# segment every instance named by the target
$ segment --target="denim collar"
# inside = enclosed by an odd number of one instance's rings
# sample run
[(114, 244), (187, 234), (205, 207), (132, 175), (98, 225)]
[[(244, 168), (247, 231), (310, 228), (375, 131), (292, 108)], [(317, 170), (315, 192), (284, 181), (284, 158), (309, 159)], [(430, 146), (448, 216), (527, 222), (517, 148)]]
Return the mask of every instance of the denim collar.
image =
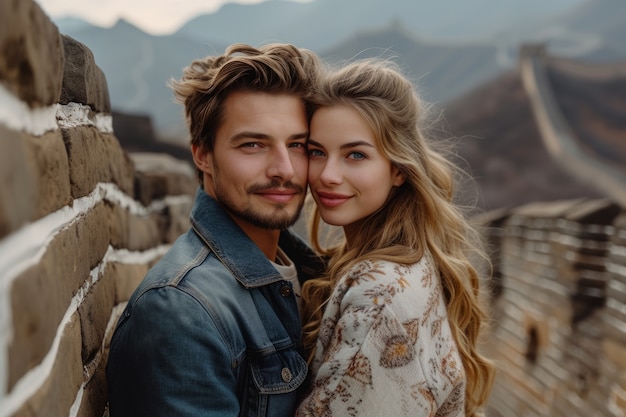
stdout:
[(195, 197), (194, 205), (192, 209), (190, 219), (192, 227), (195, 231), (204, 241), (225, 266), (243, 286), (248, 288), (266, 285), (283, 279), (264, 254), (258, 247), (231, 218), (219, 204), (200, 187), (199, 187)]

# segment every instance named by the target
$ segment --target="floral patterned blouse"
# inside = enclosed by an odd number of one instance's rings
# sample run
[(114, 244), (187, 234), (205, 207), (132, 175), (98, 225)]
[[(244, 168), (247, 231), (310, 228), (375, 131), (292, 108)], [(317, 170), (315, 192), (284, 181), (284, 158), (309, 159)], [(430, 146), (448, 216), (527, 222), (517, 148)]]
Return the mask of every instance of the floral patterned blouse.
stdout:
[(451, 334), (439, 276), (434, 270), (431, 256), (427, 253), (418, 263), (408, 266), (385, 261), (362, 261), (340, 279), (332, 294), (323, 316), (314, 360), (311, 367), (313, 378), (312, 387), (296, 412), (296, 416), (383, 416), (388, 417), (411, 416), (464, 416), (465, 375), (457, 347)]

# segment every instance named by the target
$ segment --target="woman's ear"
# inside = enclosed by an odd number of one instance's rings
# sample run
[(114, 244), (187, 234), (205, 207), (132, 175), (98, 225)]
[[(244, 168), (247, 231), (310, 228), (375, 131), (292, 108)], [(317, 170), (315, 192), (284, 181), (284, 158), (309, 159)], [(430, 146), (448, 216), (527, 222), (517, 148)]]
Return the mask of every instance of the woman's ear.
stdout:
[(406, 180), (405, 176), (402, 172), (397, 166), (393, 165), (392, 166), (392, 176), (393, 180), (392, 183), (394, 186), (398, 186), (402, 185), (405, 181)]

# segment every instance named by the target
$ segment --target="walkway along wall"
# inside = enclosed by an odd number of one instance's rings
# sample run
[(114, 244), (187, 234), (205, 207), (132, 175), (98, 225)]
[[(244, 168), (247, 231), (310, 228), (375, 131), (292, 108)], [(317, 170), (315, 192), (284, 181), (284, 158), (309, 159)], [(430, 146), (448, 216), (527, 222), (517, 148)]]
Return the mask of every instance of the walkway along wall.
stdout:
[(112, 129), (111, 110), (105, 77), (94, 61), (92, 53), (83, 45), (63, 35), (32, 0), (4, 1), (0, 2), (0, 196), (0, 416), (106, 416), (106, 384), (104, 369), (110, 333), (124, 303), (147, 270), (188, 226), (188, 216), (196, 183), (194, 172), (187, 164), (162, 155), (129, 155), (122, 150)]
[[(545, 47), (541, 45), (525, 45), (520, 50), (520, 57), (519, 68), (526, 93), (531, 103), (535, 120), (540, 131), (544, 144), (555, 162), (559, 164), (574, 177), (609, 196), (615, 201), (626, 206), (626, 172), (622, 163), (615, 166), (606, 158), (600, 159), (586, 151), (576, 138), (578, 133), (573, 130), (559, 106), (547, 74), (547, 67), (551, 65), (559, 67), (569, 73), (582, 73), (582, 67), (574, 62), (569, 62), (562, 60), (550, 59), (547, 55)], [(592, 70), (587, 70), (591, 77), (599, 79), (608, 78), (626, 73), (626, 65), (622, 63), (607, 67), (598, 66)]]
[(493, 217), (486, 223), (492, 226), (491, 240), (499, 255), (494, 261), (494, 276), (498, 278), (493, 301), (493, 328), (489, 346), (497, 364), (498, 372), (490, 403), (489, 417), (547, 416), (552, 417), (626, 417), (626, 213), (621, 206), (607, 200), (587, 201), (576, 200), (541, 204), (530, 204)]

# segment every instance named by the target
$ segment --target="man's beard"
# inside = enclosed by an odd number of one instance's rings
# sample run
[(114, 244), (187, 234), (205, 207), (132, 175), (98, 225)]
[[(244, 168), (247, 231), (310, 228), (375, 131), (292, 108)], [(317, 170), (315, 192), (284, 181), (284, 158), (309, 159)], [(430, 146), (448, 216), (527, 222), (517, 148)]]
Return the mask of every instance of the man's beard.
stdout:
[(229, 212), (233, 215), (257, 227), (270, 230), (283, 230), (293, 225), (298, 219), (304, 204), (304, 192), (303, 187), (289, 182), (282, 183), (277, 181), (273, 181), (269, 184), (253, 186), (246, 190), (249, 195), (253, 195), (258, 192), (268, 189), (283, 188), (294, 190), (299, 194), (300, 201), (294, 213), (291, 215), (285, 210), (286, 204), (276, 205), (276, 213), (269, 215), (265, 215), (256, 210), (252, 204), (245, 204), (244, 207), (237, 207), (229, 198), (227, 193), (223, 192), (223, 188), (216, 183), (215, 188), (216, 200)]

